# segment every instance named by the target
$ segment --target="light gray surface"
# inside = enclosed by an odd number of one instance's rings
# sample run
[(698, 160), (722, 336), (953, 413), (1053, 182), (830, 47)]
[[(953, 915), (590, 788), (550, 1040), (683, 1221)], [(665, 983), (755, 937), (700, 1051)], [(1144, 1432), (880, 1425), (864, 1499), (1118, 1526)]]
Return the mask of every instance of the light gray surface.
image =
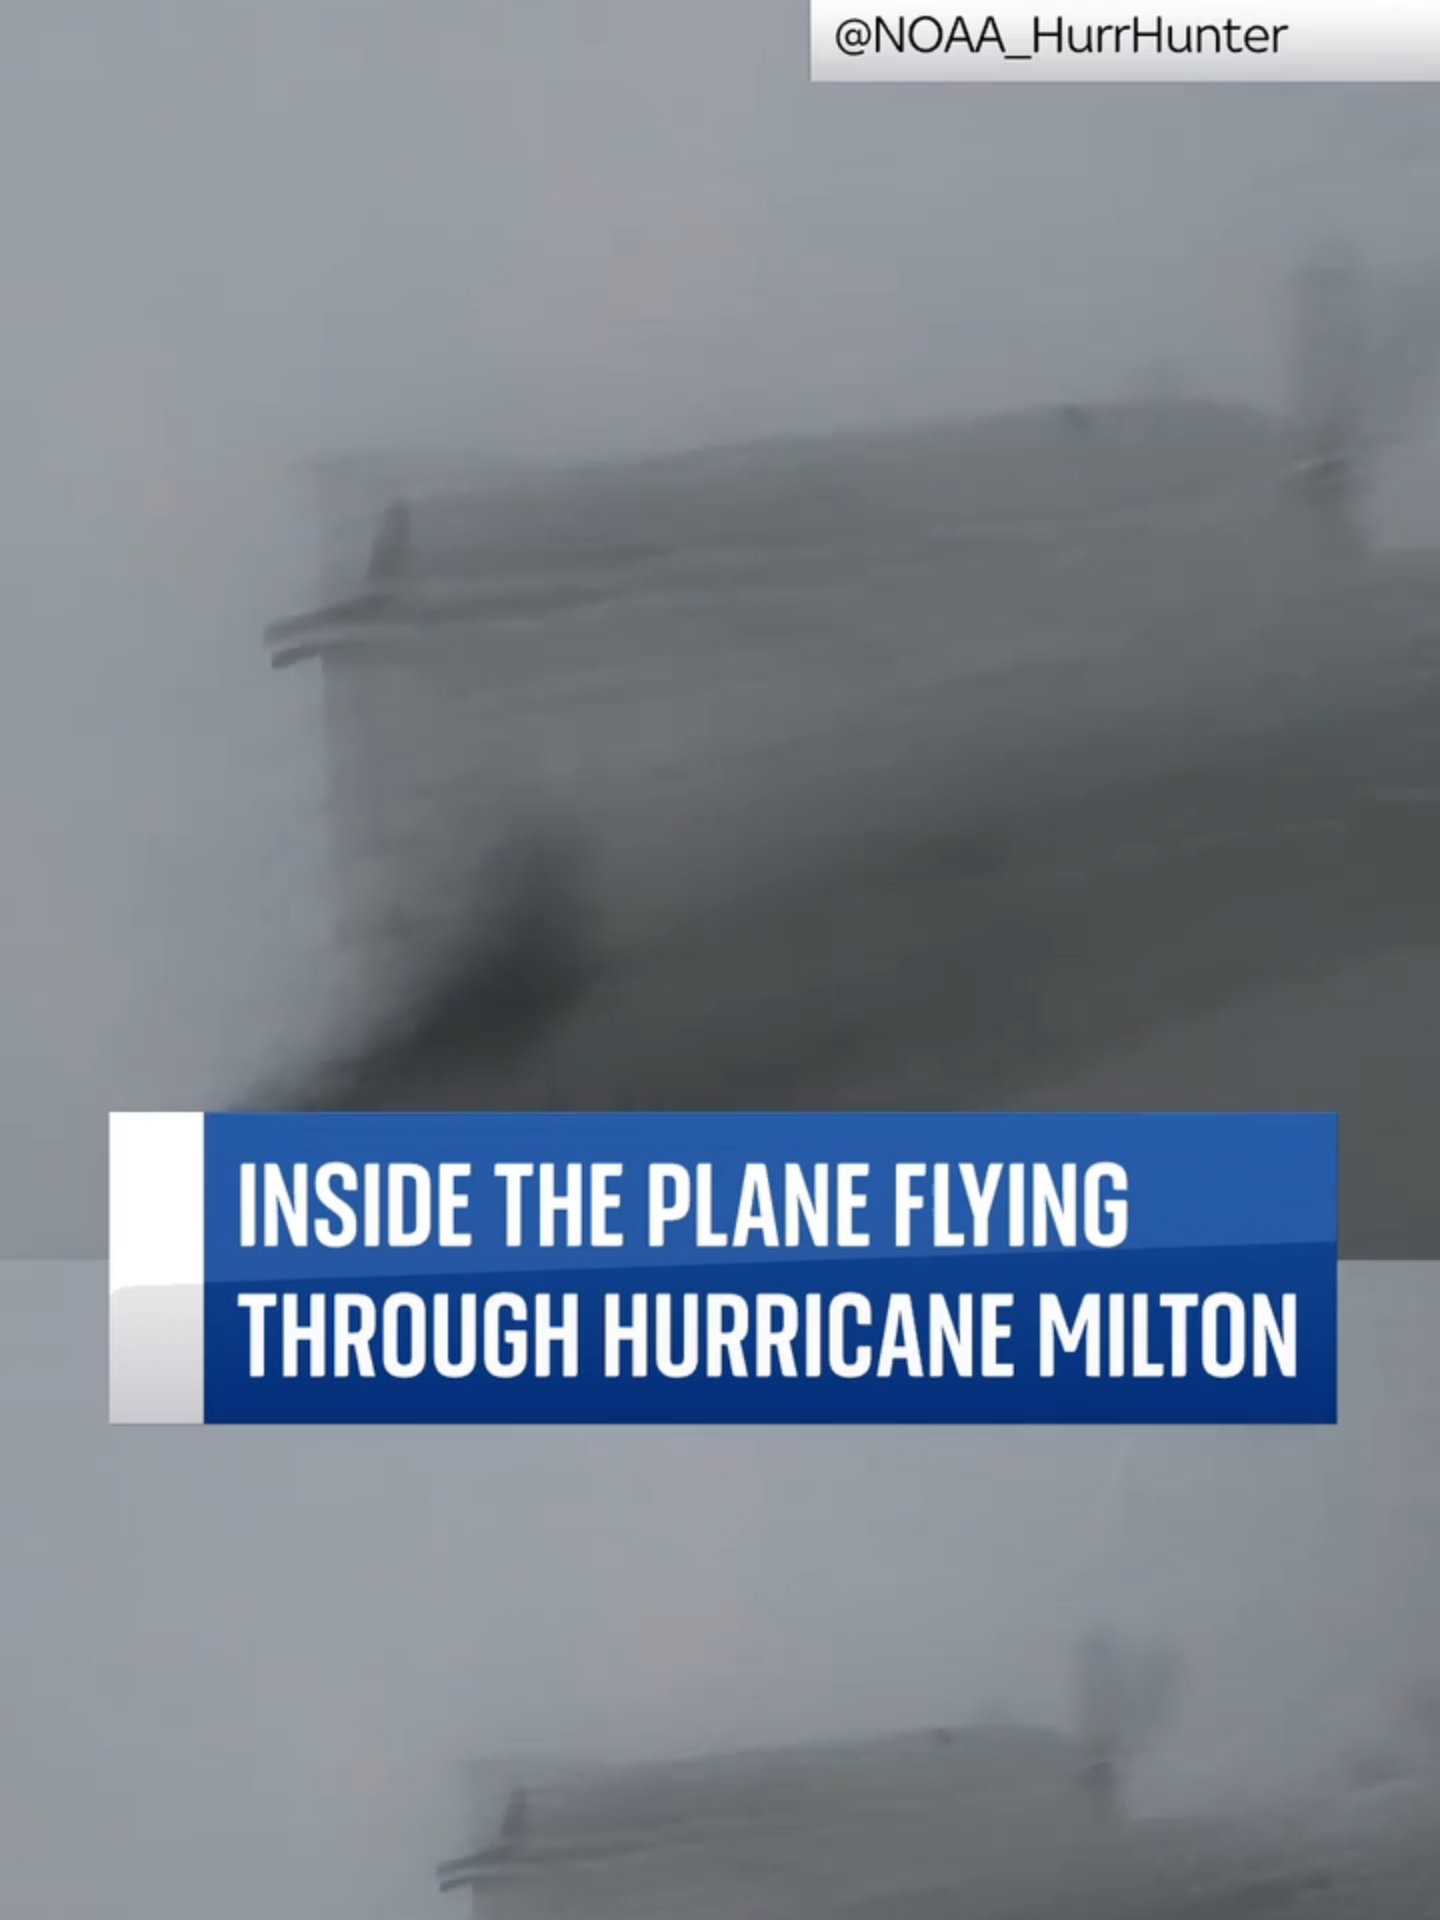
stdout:
[(1398, 1900), (1422, 1914), (1432, 1911), (1430, 1886), (1440, 1859), (1432, 1835), (1440, 1782), (1429, 1773), (1232, 1820), (1107, 1819), (1084, 1791), (1075, 1750), (1038, 1730), (977, 1726), (835, 1745), (748, 1753), (597, 1772), (549, 1794), (532, 1774), (525, 1831), (473, 1866), (476, 1910), (503, 1920), (576, 1920), (587, 1914), (637, 1920), (675, 1910), (782, 1920), (811, 1915), (898, 1920), (967, 1913), (995, 1920), (1048, 1920), (1059, 1914), (1192, 1920), (1390, 1910)]
[[(1378, 560), (1372, 569), (1279, 603), (1240, 595), (1219, 633), (1195, 610), (1158, 614), (1128, 643), (964, 670), (911, 706), (880, 666), (869, 695), (873, 727), (834, 746), (807, 736), (783, 776), (735, 771), (740, 799), (713, 834), (703, 828), (681, 914), (636, 919), (635, 889), (600, 890), (599, 970), (574, 1001), (532, 1030), (488, 991), (480, 953), (410, 1042), (364, 1057), (350, 1077), (300, 1076), (293, 1099), (371, 1106), (774, 1107), (1057, 1105), (1193, 1107), (1339, 1106), (1346, 1145), (1342, 1230), (1346, 1253), (1413, 1258), (1440, 1235), (1440, 1191), (1431, 1177), (1429, 1103), (1437, 1066), (1434, 942), (1440, 927), (1440, 804), (1432, 779), (1440, 690), (1433, 568)], [(683, 803), (666, 798), (655, 828), (684, 857)], [(712, 744), (721, 774), (740, 763)]]

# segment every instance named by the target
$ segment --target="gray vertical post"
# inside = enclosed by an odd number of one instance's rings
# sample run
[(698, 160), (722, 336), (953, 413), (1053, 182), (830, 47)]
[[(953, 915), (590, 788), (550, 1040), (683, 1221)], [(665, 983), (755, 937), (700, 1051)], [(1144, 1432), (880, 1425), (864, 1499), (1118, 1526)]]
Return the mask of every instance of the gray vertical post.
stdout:
[(1336, 540), (1346, 551), (1360, 539), (1357, 516), (1366, 450), (1369, 350), (1365, 281), (1358, 261), (1346, 248), (1334, 247), (1315, 253), (1297, 272), (1292, 290), (1291, 411), (1298, 441), (1300, 494), (1328, 548)]

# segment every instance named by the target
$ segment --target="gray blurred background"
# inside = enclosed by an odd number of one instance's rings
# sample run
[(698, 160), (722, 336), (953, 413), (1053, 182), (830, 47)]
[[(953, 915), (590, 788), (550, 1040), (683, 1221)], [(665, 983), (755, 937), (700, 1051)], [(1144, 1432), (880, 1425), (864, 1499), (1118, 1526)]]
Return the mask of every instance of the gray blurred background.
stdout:
[[(316, 532), (300, 466), (335, 450), (408, 448), (500, 465), (618, 458), (728, 441), (1160, 395), (1286, 405), (1285, 301), (1296, 261), (1337, 234), (1381, 277), (1429, 273), (1440, 149), (1416, 90), (810, 88), (802, 11), (766, 0), (400, 6), (299, 0), (210, 8), (16, 4), (0, 68), (7, 331), (0, 374), (9, 686), (0, 707), (0, 1235), (15, 1256), (96, 1256), (104, 1245), (103, 1114), (109, 1106), (220, 1105), (318, 1071), (342, 1044), (329, 905), (319, 676), (268, 671), (262, 630), (316, 595)], [(103, 1272), (53, 1259), (0, 1272), (0, 1905), (17, 1915), (405, 1920), (429, 1911), (447, 1764), (483, 1747), (662, 1749), (994, 1714), (1055, 1717), (1073, 1637), (1098, 1615), (1183, 1643), (1193, 1672), (1186, 1723), (1145, 1787), (1157, 1808), (1205, 1806), (1311, 1782), (1434, 1672), (1434, 1270), (1350, 1270), (1340, 1431), (1273, 1435), (625, 1435), (108, 1433), (103, 1424)], [(1331, 941), (1327, 979), (1229, 981), (1224, 1005), (1072, 1059), (1035, 1057), (1009, 1099), (1154, 1102), (1359, 1102), (1368, 1121), (1353, 1150), (1373, 1197), (1403, 1158), (1407, 1197), (1431, 1193), (1434, 949), (1379, 908), (1356, 952)], [(1409, 389), (1364, 503), (1376, 550), (1440, 547), (1440, 444)], [(909, 1028), (821, 1098), (928, 1105), (938, 1091), (927, 1033)], [(480, 1087), (528, 1100), (607, 1083), (583, 1021), (555, 1072), (513, 1062)], [(904, 1008), (933, 920), (865, 975), (871, 1015)], [(649, 1056), (671, 1067), (701, 1005), (681, 983)], [(1390, 623), (1406, 642), (1428, 637), (1428, 559)], [(1399, 897), (1429, 901), (1428, 840), (1405, 839)], [(420, 1098), (434, 1083), (401, 1058), (367, 1084)], [(1361, 732), (1370, 775), (1389, 750), (1384, 717)], [(764, 926), (737, 977), (771, 978)], [(1404, 734), (1412, 786), (1429, 748), (1420, 723)]]
[[(258, 5), (195, 18), (140, 0), (125, 9), (20, 7), (8, 31), (3, 123), (8, 322), (3, 391), (10, 684), (0, 711), (4, 899), (0, 1055), (11, 1113), (0, 1175), (5, 1244), (14, 1252), (99, 1252), (105, 1108), (238, 1101), (334, 1044), (317, 675), (268, 673), (258, 640), (265, 623), (314, 598), (316, 531), (299, 464), (339, 450), (417, 447), (500, 463), (599, 458), (795, 431), (866, 427), (1157, 391), (1284, 407), (1289, 276), (1309, 246), (1339, 233), (1381, 274), (1428, 270), (1436, 152), (1421, 90), (810, 88), (801, 10), (734, 1), (722, 11), (665, 3), (405, 11), (386, 5)], [(1369, 507), (1399, 545), (1424, 545), (1440, 519), (1435, 466), (1418, 406), (1405, 442), (1382, 463)], [(1410, 1057), (1409, 1022), (1288, 1097), (1329, 1099), (1371, 1064)], [(1294, 1045), (1260, 1080), (1295, 1086)], [(1226, 1030), (1189, 1048), (1254, 1051)], [(1156, 1083), (1124, 1073), (1121, 1100)]]

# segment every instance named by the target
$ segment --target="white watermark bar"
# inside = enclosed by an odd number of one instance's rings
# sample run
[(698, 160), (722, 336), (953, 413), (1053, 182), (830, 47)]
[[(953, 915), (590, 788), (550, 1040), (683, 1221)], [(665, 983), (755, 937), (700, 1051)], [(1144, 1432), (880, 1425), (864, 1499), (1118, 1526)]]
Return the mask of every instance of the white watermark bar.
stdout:
[(1103, 0), (980, 0), (963, 12), (905, 5), (867, 6), (854, 0), (811, 0), (811, 75), (823, 82), (1052, 83), (1431, 83), (1440, 82), (1440, 0), (1177, 0), (1168, 7)]

